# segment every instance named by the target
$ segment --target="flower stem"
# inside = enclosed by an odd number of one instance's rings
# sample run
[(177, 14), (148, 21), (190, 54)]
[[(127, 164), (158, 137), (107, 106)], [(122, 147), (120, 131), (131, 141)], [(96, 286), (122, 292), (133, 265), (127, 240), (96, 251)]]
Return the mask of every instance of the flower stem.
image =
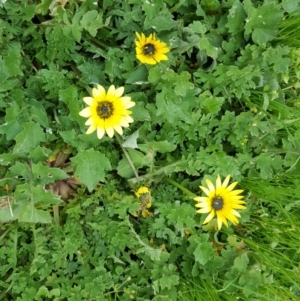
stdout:
[(116, 133), (116, 138), (122, 149), (128, 162), (132, 169), (134, 173), (138, 183), (139, 179), (139, 176), (137, 171), (132, 160), (131, 159), (128, 152), (127, 151), (122, 145), (122, 142), (120, 137), (119, 134)]
[(184, 187), (172, 179), (168, 177), (165, 177), (164, 180), (166, 180), (168, 182), (181, 190), (190, 197), (193, 198), (194, 198), (198, 196), (196, 195), (189, 190)]

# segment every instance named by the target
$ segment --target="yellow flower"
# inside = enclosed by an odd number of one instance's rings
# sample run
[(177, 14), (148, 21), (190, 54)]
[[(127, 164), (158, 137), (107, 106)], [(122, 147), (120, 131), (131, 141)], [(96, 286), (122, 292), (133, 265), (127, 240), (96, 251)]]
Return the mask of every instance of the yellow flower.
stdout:
[(156, 64), (161, 61), (164, 60), (168, 60), (168, 57), (164, 54), (170, 51), (170, 49), (167, 45), (166, 43), (162, 42), (155, 37), (155, 34), (151, 34), (147, 37), (143, 34), (144, 33), (140, 34), (136, 32), (136, 37), (137, 35), (138, 40), (135, 40), (136, 48), (136, 56), (142, 63), (151, 64)]
[(108, 136), (112, 138), (115, 131), (121, 135), (124, 133), (122, 127), (128, 127), (134, 120), (129, 116), (133, 112), (127, 110), (135, 105), (128, 96), (122, 96), (124, 92), (124, 87), (117, 88), (113, 85), (111, 85), (106, 93), (105, 89), (100, 85), (96, 85), (98, 86), (92, 90), (92, 97), (84, 97), (83, 100), (88, 106), (78, 114), (89, 119), (84, 124), (90, 126), (85, 134), (90, 134), (97, 130), (97, 135), (100, 140), (106, 132)]
[(237, 184), (237, 181), (228, 186), (230, 175), (227, 176), (222, 184), (219, 174), (216, 181), (216, 186), (214, 186), (210, 180), (206, 179), (207, 188), (200, 185), (200, 189), (206, 194), (206, 197), (197, 197), (193, 199), (198, 202), (194, 207), (202, 208), (196, 211), (199, 213), (209, 213), (203, 223), (204, 225), (214, 218), (215, 214), (217, 217), (218, 229), (220, 230), (223, 222), (228, 228), (227, 220), (231, 221), (234, 225), (238, 223), (237, 217), (241, 217), (239, 213), (234, 209), (247, 209), (244, 205), (245, 201), (241, 200), (245, 197), (240, 195), (244, 190), (233, 190)]
[(143, 186), (139, 188), (135, 193), (137, 197), (141, 203), (141, 207), (144, 208), (150, 208), (152, 204), (152, 198), (150, 192), (150, 191), (147, 187)]
[(140, 202), (140, 207), (138, 211), (133, 214), (133, 215), (137, 217), (141, 215), (145, 218), (150, 215), (151, 216), (153, 216), (154, 215), (145, 208), (150, 208), (152, 205), (152, 198), (150, 192), (150, 191), (147, 187), (143, 186), (144, 187), (140, 187), (135, 193)]

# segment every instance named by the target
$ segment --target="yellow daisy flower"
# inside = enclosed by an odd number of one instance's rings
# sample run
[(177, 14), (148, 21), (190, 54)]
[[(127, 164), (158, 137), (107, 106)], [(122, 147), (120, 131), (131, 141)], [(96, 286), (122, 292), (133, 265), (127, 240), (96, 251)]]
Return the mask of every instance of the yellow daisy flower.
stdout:
[(88, 106), (79, 113), (79, 115), (88, 119), (84, 124), (90, 126), (85, 134), (90, 134), (96, 131), (99, 139), (103, 137), (106, 132), (109, 137), (112, 138), (115, 131), (121, 135), (124, 133), (122, 127), (127, 127), (134, 121), (129, 115), (133, 113), (127, 109), (134, 107), (135, 103), (131, 101), (131, 97), (127, 96), (122, 96), (124, 92), (124, 87), (117, 88), (113, 85), (111, 85), (106, 93), (105, 89), (100, 85), (96, 85), (98, 86), (92, 90), (92, 97), (84, 97), (83, 100)]
[(168, 57), (164, 54), (170, 51), (170, 49), (167, 45), (166, 43), (162, 42), (155, 37), (155, 34), (151, 34), (147, 37), (143, 34), (144, 33), (140, 34), (136, 32), (136, 37), (137, 35), (138, 40), (135, 40), (136, 50), (136, 56), (142, 63), (151, 64), (151, 65), (156, 64), (161, 61), (164, 60), (168, 60)]
[(200, 189), (206, 194), (206, 197), (197, 197), (193, 199), (199, 203), (194, 206), (201, 209), (197, 210), (198, 213), (209, 213), (203, 223), (204, 225), (214, 218), (215, 214), (217, 217), (218, 229), (220, 230), (223, 222), (228, 228), (227, 220), (231, 221), (234, 225), (238, 223), (237, 217), (241, 217), (239, 213), (234, 209), (247, 209), (244, 205), (245, 201), (241, 200), (245, 197), (240, 195), (244, 190), (233, 190), (237, 184), (237, 181), (228, 186), (230, 175), (227, 176), (222, 184), (219, 174), (216, 181), (216, 187), (210, 180), (206, 179), (207, 188), (200, 185)]

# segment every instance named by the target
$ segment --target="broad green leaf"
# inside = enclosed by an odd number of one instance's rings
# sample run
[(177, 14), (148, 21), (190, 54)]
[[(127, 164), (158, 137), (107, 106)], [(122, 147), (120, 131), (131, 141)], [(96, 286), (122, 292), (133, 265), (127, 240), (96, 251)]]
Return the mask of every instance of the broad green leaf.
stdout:
[(85, 184), (90, 192), (94, 189), (94, 188), (100, 181), (105, 183), (105, 171), (112, 169), (109, 161), (104, 154), (98, 153), (100, 152), (93, 149), (88, 150), (79, 152), (75, 157), (71, 158), (72, 164), (74, 166), (76, 166), (75, 176), (79, 178), (81, 182)]
[[(134, 149), (128, 148), (127, 150), (132, 161), (136, 169), (137, 169), (141, 168), (145, 166), (149, 166), (151, 163), (151, 157), (139, 151)], [(130, 165), (125, 156), (119, 163), (117, 168), (118, 172), (119, 175), (125, 178), (130, 178), (135, 175), (134, 174)]]
[(56, 195), (52, 194), (50, 190), (46, 190), (45, 191), (44, 186), (39, 185), (37, 186), (32, 186), (30, 189), (32, 196), (33, 201), (35, 206), (41, 208), (45, 208), (46, 210), (49, 206), (54, 205), (59, 205), (63, 202), (58, 195)]
[(52, 220), (49, 212), (37, 209), (34, 207), (33, 203), (29, 202), (28, 204), (23, 207), (19, 215), (19, 222), (36, 223), (51, 223)]
[(140, 85), (148, 82), (148, 70), (146, 66), (145, 65), (141, 65), (131, 72), (126, 81), (126, 84), (133, 84)]
[(23, 124), (23, 128), (24, 128), (22, 132), (16, 136), (16, 144), (12, 152), (16, 154), (21, 153), (27, 153), (32, 149), (36, 147), (41, 143), (39, 142), (45, 142), (46, 140), (45, 135), (41, 127), (37, 123), (33, 122), (30, 121)]
[(4, 154), (0, 154), (0, 165), (4, 166), (11, 165), (12, 165), (15, 159), (19, 157), (16, 155), (14, 155), (10, 153), (6, 153)]
[(239, 0), (235, 0), (235, 1), (232, 6), (229, 10), (227, 18), (228, 18), (228, 23), (227, 21), (226, 27), (229, 28), (229, 32), (230, 32), (234, 35), (235, 35), (243, 30), (244, 26), (245, 19), (246, 15), (242, 5), (240, 1)]
[(45, 165), (40, 162), (36, 163), (38, 164), (32, 164), (32, 179), (35, 183), (43, 185), (50, 183), (52, 183), (58, 180), (62, 180), (67, 178), (69, 177), (67, 173), (61, 169), (59, 168), (50, 167)]
[(134, 149), (138, 148), (137, 141), (137, 140), (139, 136), (139, 130), (136, 131), (128, 137), (126, 139), (122, 144), (123, 147), (126, 147)]
[(22, 163), (18, 161), (8, 169), (12, 172), (12, 173), (19, 177), (20, 176), (21, 176), (26, 180), (28, 181), (30, 179), (31, 175), (31, 171), (29, 165), (25, 163)]
[(40, 124), (42, 126), (46, 128), (50, 127), (49, 126), (47, 113), (43, 105), (39, 102), (35, 100), (30, 100), (29, 103), (30, 110), (29, 111), (31, 116), (33, 120)]

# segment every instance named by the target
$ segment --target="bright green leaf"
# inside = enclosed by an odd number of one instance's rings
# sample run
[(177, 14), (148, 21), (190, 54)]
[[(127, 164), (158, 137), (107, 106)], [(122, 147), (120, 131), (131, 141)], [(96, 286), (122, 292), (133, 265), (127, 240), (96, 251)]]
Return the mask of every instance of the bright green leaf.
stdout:
[(46, 140), (45, 135), (41, 127), (37, 124), (33, 122), (27, 122), (23, 124), (23, 128), (24, 128), (22, 132), (16, 136), (16, 144), (14, 148), (13, 153), (17, 154), (18, 153), (27, 153), (32, 149), (38, 146), (40, 142), (45, 142)]
[(71, 158), (72, 164), (76, 166), (75, 176), (79, 178), (81, 182), (85, 184), (90, 192), (100, 182), (98, 181), (105, 182), (105, 171), (112, 169), (109, 161), (104, 154), (99, 153), (99, 152), (92, 149), (88, 150), (79, 152), (75, 157)]

